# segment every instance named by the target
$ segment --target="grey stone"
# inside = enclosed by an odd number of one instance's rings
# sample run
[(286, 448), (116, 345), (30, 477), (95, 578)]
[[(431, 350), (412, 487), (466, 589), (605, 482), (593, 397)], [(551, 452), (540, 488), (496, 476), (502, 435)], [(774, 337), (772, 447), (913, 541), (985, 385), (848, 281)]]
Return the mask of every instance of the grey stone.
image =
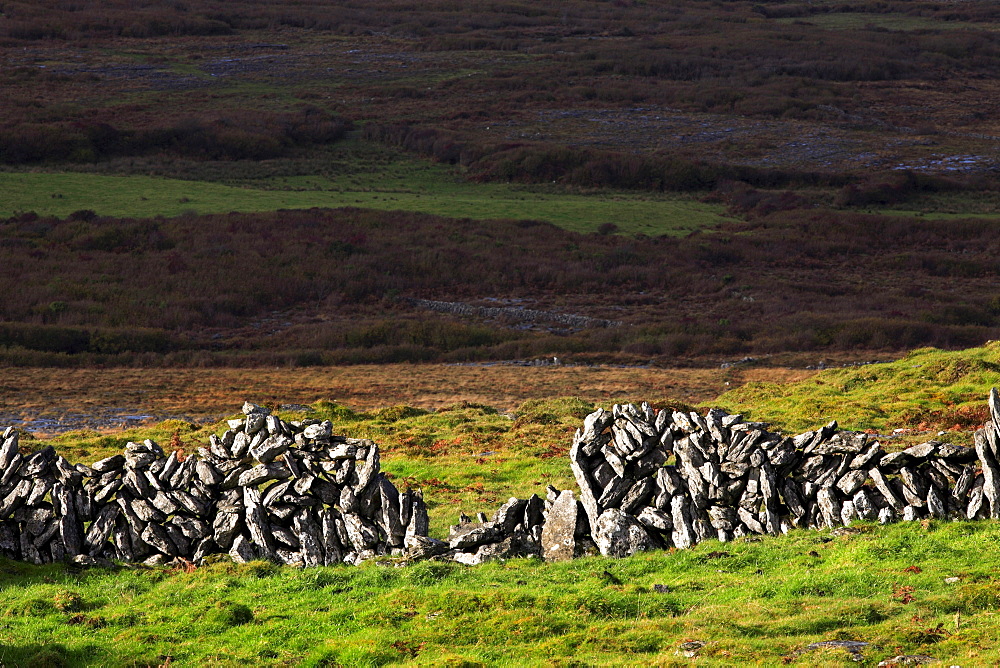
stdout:
[(914, 460), (923, 460), (929, 457), (935, 453), (940, 443), (936, 441), (932, 441), (921, 444), (912, 446), (902, 451), (908, 455)]
[(250, 450), (251, 455), (263, 464), (268, 464), (275, 460), (278, 456), (286, 452), (293, 443), (293, 441), (282, 434), (269, 436), (257, 445), (251, 445)]
[(650, 498), (656, 487), (655, 479), (651, 477), (646, 477), (633, 484), (619, 506), (624, 513), (634, 514), (639, 508), (643, 507)]
[(981, 473), (975, 476), (969, 491), (967, 505), (967, 519), (972, 520), (986, 517), (985, 500), (983, 493), (984, 477)]
[(587, 514), (591, 527), (594, 526), (601, 511), (597, 499), (603, 490), (595, 489), (582, 456), (580, 443), (576, 442), (571, 448), (569, 455), (571, 469), (580, 491), (580, 500)]
[(879, 468), (873, 468), (868, 470), (868, 475), (874, 483), (876, 488), (887, 502), (891, 505), (896, 512), (902, 512), (903, 507), (906, 505), (889, 485), (887, 480)]
[(117, 505), (106, 505), (98, 513), (96, 518), (90, 525), (83, 542), (87, 552), (92, 556), (98, 553), (112, 532), (115, 522), (120, 510)]
[(218, 513), (215, 517), (213, 523), (213, 540), (221, 549), (226, 550), (232, 546), (236, 537), (240, 532), (242, 525), (241, 519), (239, 515), (235, 513)]
[(953, 500), (961, 504), (965, 501), (971, 489), (976, 476), (977, 468), (975, 464), (970, 464), (965, 467), (953, 486), (951, 495)]
[(610, 485), (606, 487), (596, 503), (600, 508), (618, 507), (635, 484), (637, 484), (635, 480), (630, 477), (625, 477), (621, 478), (615, 478)]
[(606, 461), (612, 468), (614, 471), (616, 476), (621, 477), (625, 476), (626, 464), (625, 460), (621, 457), (613, 446), (609, 444), (601, 449), (601, 453)]
[[(544, 503), (538, 495), (534, 494), (528, 498), (525, 506), (524, 517), (522, 522), (523, 526), (529, 529), (532, 527), (540, 525), (544, 522), (544, 516), (543, 511)], [(589, 533), (589, 523), (587, 532)]]
[(631, 556), (641, 551), (652, 549), (654, 545), (649, 535), (639, 521), (627, 515), (618, 509), (608, 509), (601, 514), (596, 524), (594, 535), (594, 540), (602, 555), (620, 558)]
[(741, 522), (752, 532), (756, 534), (763, 534), (767, 532), (764, 525), (760, 523), (759, 518), (757, 514), (741, 506), (742, 507), (737, 508), (737, 514)]
[(673, 526), (673, 530), (671, 534), (671, 540), (674, 546), (681, 549), (687, 548), (694, 544), (695, 538), (692, 522), (690, 507), (690, 500), (685, 495), (678, 495), (671, 498), (671, 517)]
[(355, 491), (358, 495), (363, 490), (375, 479), (379, 472), (380, 466), (380, 457), (378, 447), (373, 443), (367, 442), (366, 446), (367, 450), (363, 464), (356, 469), (358, 480), (355, 486)]
[(520, 530), (495, 543), (490, 543), (479, 546), (473, 559), (463, 561), (467, 564), (474, 565), (496, 560), (502, 560), (510, 558), (537, 555), (539, 551), (539, 547), (528, 534)]
[(237, 481), (238, 486), (243, 487), (248, 487), (255, 486), (270, 480), (282, 480), (291, 477), (291, 473), (286, 465), (282, 463), (268, 463), (258, 465), (241, 473)]
[(410, 522), (407, 524), (405, 536), (427, 536), (429, 528), (429, 521), (427, 509), (421, 490), (413, 490)]
[(745, 476), (750, 467), (750, 465), (746, 463), (742, 463), (726, 461), (719, 466), (721, 471), (732, 478), (741, 478)]
[(190, 539), (184, 533), (181, 528), (172, 522), (169, 522), (163, 526), (172, 543), (176, 546), (178, 553), (176, 556), (188, 558), (193, 552)]
[(3, 442), (0, 448), (0, 471), (6, 470), (14, 460), (14, 456), (18, 454), (19, 444), (19, 438), (18, 434), (15, 430), (11, 435), (3, 437)]
[(377, 530), (374, 526), (359, 515), (352, 513), (341, 513), (350, 544), (357, 550), (373, 550), (378, 544), (378, 534)]
[(257, 558), (255, 547), (245, 536), (239, 535), (234, 541), (232, 546), (229, 550), (229, 554), (235, 563), (247, 563)]
[(232, 443), (229, 448), (234, 458), (239, 459), (246, 457), (249, 452), (252, 437), (243, 431), (239, 431), (234, 435)]
[(985, 435), (985, 431), (997, 428), (991, 423), (986, 428), (978, 430), (975, 434), (975, 443), (983, 473), (984, 479), (982, 491), (983, 496), (986, 501), (988, 516), (993, 519), (1000, 518), (1000, 466), (994, 451)]
[(9, 464), (0, 477), (0, 488), (5, 488), (19, 477), (24, 458), (20, 453), (15, 453)]
[(919, 507), (924, 506), (927, 489), (927, 485), (920, 474), (908, 466), (902, 466), (899, 471), (904, 497), (908, 504)]
[[(319, 521), (321, 536), (321, 543), (323, 555), (323, 564), (327, 566), (342, 563), (343, 559), (343, 555), (341, 550), (342, 544), (338, 534), (337, 521), (337, 511), (331, 508), (324, 508), (319, 511)], [(346, 527), (343, 532), (346, 534)]]
[(852, 496), (864, 483), (868, 476), (867, 471), (855, 470), (851, 470), (844, 474), (837, 482), (835, 486), (846, 496)]
[(21, 471), (21, 475), (28, 478), (42, 475), (50, 469), (55, 456), (55, 450), (51, 445), (44, 449), (28, 456), (24, 461)]
[(426, 559), (443, 554), (448, 551), (448, 544), (442, 541), (424, 536), (413, 535), (406, 537), (404, 545), (406, 552), (406, 556), (413, 559)]
[(189, 456), (185, 460), (178, 468), (178, 469), (170, 479), (169, 486), (172, 489), (186, 489), (190, 483), (194, 475), (196, 465), (198, 460), (194, 457)]
[(205, 461), (198, 460), (194, 465), (194, 475), (206, 485), (219, 485), (226, 477), (212, 466), (212, 465)]
[(806, 651), (811, 651), (819, 649), (836, 648), (845, 650), (851, 657), (853, 661), (860, 662), (865, 660), (861, 650), (869, 646), (867, 642), (848, 640), (833, 640), (813, 643), (807, 646), (794, 654), (800, 654)]
[(937, 456), (941, 458), (960, 463), (969, 463), (976, 459), (977, 455), (975, 449), (944, 443), (938, 446)]
[(324, 559), (324, 554), (321, 528), (308, 511), (302, 511), (293, 518), (293, 529), (299, 542), (301, 558), (304, 566), (309, 567), (323, 565)]
[(637, 516), (638, 521), (646, 527), (652, 529), (662, 532), (670, 532), (673, 528), (673, 524), (671, 516), (665, 512), (652, 507), (646, 506)]
[(541, 535), (542, 558), (548, 561), (562, 561), (569, 560), (577, 556), (575, 535), (580, 505), (571, 490), (564, 490), (559, 495), (546, 516)]
[(510, 533), (523, 519), (525, 509), (527, 505), (527, 501), (512, 497), (499, 509), (496, 512), (489, 523), (496, 528), (499, 533), (504, 534)]
[(141, 539), (147, 544), (153, 547), (164, 554), (175, 557), (180, 555), (180, 552), (168, 533), (167, 530), (158, 524), (150, 522), (141, 533)]
[(259, 490), (246, 486), (243, 490), (245, 513), (244, 520), (256, 550), (263, 557), (269, 559), (275, 559), (275, 548), (269, 524), (266, 517), (266, 513), (262, 504)]
[(471, 523), (452, 526), (448, 541), (450, 549), (465, 550), (487, 543), (494, 542), (502, 535), (495, 527), (490, 524)]
[(708, 511), (710, 521), (713, 527), (718, 530), (732, 531), (736, 525), (737, 519), (737, 513), (732, 507), (712, 506)]
[(327, 456), (332, 460), (354, 459), (357, 452), (357, 446), (351, 443), (342, 443), (327, 449)]
[(332, 423), (328, 420), (326, 420), (321, 423), (307, 426), (302, 432), (305, 437), (309, 439), (329, 439), (332, 435)]
[(301, 546), (298, 538), (292, 530), (275, 523), (269, 523), (271, 534), (275, 541), (275, 545), (276, 549), (288, 548), (292, 550), (298, 550)]
[(866, 490), (863, 487), (854, 494), (852, 500), (856, 516), (860, 519), (867, 521), (874, 521), (877, 517), (877, 509), (873, 504)]
[(25, 501), (25, 505), (30, 506), (35, 506), (41, 503), (53, 486), (54, 482), (51, 478), (35, 478), (32, 482), (32, 486)]
[(33, 482), (27, 479), (23, 479), (10, 491), (0, 504), (0, 518), (5, 518), (22, 506), (33, 487)]
[(894, 473), (898, 471), (900, 467), (908, 464), (911, 460), (910, 456), (905, 451), (900, 451), (884, 455), (879, 461), (878, 466), (881, 471), (885, 473)]
[(851, 459), (849, 463), (849, 468), (854, 469), (866, 469), (872, 466), (877, 466), (880, 459), (885, 454), (880, 445), (877, 441)]
[(167, 493), (169, 497), (175, 501), (178, 505), (188, 512), (198, 517), (205, 517), (208, 511), (207, 504), (191, 494), (182, 490), (175, 490), (175, 491)]
[(935, 518), (945, 518), (947, 514), (947, 509), (943, 500), (935, 487), (931, 486), (927, 492), (926, 505), (929, 515)]
[(263, 491), (261, 503), (266, 507), (270, 508), (282, 502), (282, 498), (294, 485), (294, 480), (286, 480), (271, 485)]

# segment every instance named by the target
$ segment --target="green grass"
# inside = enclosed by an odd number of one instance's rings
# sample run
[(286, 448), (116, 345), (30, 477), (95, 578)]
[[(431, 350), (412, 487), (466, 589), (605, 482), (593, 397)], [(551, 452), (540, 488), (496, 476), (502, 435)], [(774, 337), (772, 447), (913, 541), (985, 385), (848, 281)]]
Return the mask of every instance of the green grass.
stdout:
[[(982, 347), (958, 351), (943, 351), (931, 348), (916, 350), (895, 362), (824, 371), (799, 383), (781, 384), (754, 382), (726, 393), (711, 403), (731, 411), (771, 422), (789, 431), (805, 431), (835, 418), (842, 428), (886, 431), (895, 428), (912, 428), (924, 423), (926, 428), (945, 429), (958, 425), (966, 429), (980, 425), (987, 419), (986, 400), (991, 387), (1000, 387), (1000, 342), (991, 342)], [(968, 439), (968, 434), (956, 433), (955, 437)]]
[[(591, 557), (556, 565), (525, 558), (473, 567), (431, 561), (396, 569), (390, 563), (298, 570), (259, 562), (241, 567), (219, 560), (192, 572), (155, 568), (77, 571), (61, 564), (39, 567), (0, 560), (0, 663), (17, 666), (248, 665), (276, 666), (473, 665), (846, 665), (854, 663), (842, 649), (803, 650), (811, 643), (830, 640), (866, 641), (863, 666), (901, 654), (927, 654), (948, 665), (995, 665), (1000, 659), (1000, 522), (933, 522), (884, 526), (858, 524), (836, 533), (807, 531), (724, 544), (709, 540), (690, 550), (649, 553), (622, 560)], [(543, 491), (545, 483), (573, 489), (565, 454), (571, 434), (592, 405), (577, 398), (527, 401), (511, 414), (466, 402), (432, 412), (401, 406), (361, 413), (331, 402), (317, 402), (312, 415), (331, 419), (336, 433), (376, 439), (383, 448), (383, 469), (401, 486), (408, 482), (423, 487), (431, 507), (432, 535), (442, 536), (460, 512), (492, 511), (508, 497)], [(805, 430), (835, 416), (844, 426), (885, 428), (936, 414), (984, 417), (983, 402), (989, 387), (1000, 384), (1000, 342), (966, 351), (919, 350), (893, 363), (824, 372), (805, 382), (785, 385), (749, 385), (710, 403)], [(154, 437), (166, 446), (173, 435), (189, 450), (224, 424), (200, 428), (172, 421), (115, 436), (72, 434), (51, 441), (72, 460), (88, 461), (119, 450), (123, 440)], [(682, 642), (707, 641), (694, 660), (678, 654)]]
[(26, 211), (63, 217), (77, 210), (91, 209), (101, 215), (131, 217), (173, 216), (189, 213), (253, 212), (320, 207), (350, 207), (413, 211), (459, 218), (488, 219), (502, 218), (544, 220), (575, 232), (589, 233), (612, 221), (622, 233), (647, 235), (680, 234), (716, 224), (724, 219), (724, 207), (681, 196), (622, 193), (579, 194), (504, 184), (468, 182), (455, 172), (437, 165), (406, 163), (330, 175), (292, 175), (242, 179), (239, 186), (216, 182), (137, 175), (35, 172), (0, 172), (0, 217)]
[(803, 21), (821, 28), (831, 30), (859, 30), (869, 26), (891, 30), (907, 31), (912, 30), (983, 30), (994, 31), (998, 29), (997, 24), (962, 21), (944, 21), (931, 18), (898, 14), (879, 14), (864, 12), (834, 12), (827, 14), (817, 14), (800, 18), (787, 18), (775, 19), (780, 23), (791, 23)]
[[(400, 569), (373, 564), (299, 570), (259, 562), (241, 566), (220, 562), (189, 572), (165, 569), (74, 571), (62, 565), (40, 567), (0, 561), (0, 661), (16, 666), (251, 665), (267, 666), (478, 665), (689, 665), (677, 652), (685, 640), (706, 641), (696, 665), (843, 665), (853, 663), (841, 649), (799, 652), (812, 642), (847, 639), (872, 643), (864, 652), (866, 666), (899, 654), (928, 654), (948, 664), (985, 665), (999, 661), (997, 607), (1000, 603), (1000, 524), (984, 522), (857, 526), (854, 533), (834, 537), (804, 530), (755, 542), (703, 543), (690, 550), (650, 553), (619, 561), (594, 557), (549, 566), (531, 558), (471, 567), (429, 561)], [(949, 576), (962, 578), (956, 585), (943, 582)]]

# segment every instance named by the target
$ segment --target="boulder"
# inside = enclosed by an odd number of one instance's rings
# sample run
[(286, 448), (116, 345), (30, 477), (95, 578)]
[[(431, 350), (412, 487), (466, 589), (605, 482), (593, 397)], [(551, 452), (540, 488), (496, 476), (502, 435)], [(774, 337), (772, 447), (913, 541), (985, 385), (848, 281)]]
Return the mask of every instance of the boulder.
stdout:
[(612, 508), (602, 512), (595, 525), (593, 538), (602, 555), (619, 558), (631, 556), (639, 552), (654, 548), (654, 543), (645, 529), (639, 521), (617, 509)]

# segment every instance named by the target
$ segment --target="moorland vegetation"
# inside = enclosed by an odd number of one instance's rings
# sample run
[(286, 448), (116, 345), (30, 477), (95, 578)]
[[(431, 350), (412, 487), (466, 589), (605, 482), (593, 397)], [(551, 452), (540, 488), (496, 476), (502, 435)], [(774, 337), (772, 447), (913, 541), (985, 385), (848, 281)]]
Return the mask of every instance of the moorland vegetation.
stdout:
[[(1000, 51), (997, 6), (986, 2), (579, 2), (548, 5), (391, 2), (375, 11), (366, 3), (105, 3), (48, 1), (3, 3), (0, 43), (11, 65), (0, 74), (5, 93), (0, 155), (12, 193), (0, 234), (3, 251), (2, 358), (11, 364), (330, 364), (401, 361), (463, 361), (552, 356), (581, 362), (672, 363), (798, 352), (800, 364), (829, 354), (897, 352), (924, 345), (963, 347), (997, 337), (995, 210), (996, 114), (991, 99)], [(601, 329), (496, 319), (422, 309), (424, 299), (481, 306), (522, 307), (623, 323)], [(145, 201), (151, 175), (178, 194), (159, 218)], [(189, 197), (176, 189), (177, 179), (226, 188)], [(333, 205), (366, 209), (295, 212), (274, 209)]]

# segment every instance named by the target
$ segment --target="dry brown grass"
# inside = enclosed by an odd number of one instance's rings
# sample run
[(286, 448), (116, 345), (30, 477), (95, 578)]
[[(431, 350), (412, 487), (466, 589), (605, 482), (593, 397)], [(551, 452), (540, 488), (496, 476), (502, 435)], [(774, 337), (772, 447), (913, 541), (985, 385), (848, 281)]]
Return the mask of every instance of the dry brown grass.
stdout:
[(812, 371), (772, 368), (728, 369), (653, 369), (639, 368), (410, 365), (404, 364), (295, 369), (274, 368), (234, 369), (70, 369), (33, 368), (9, 369), (0, 390), (4, 410), (28, 415), (96, 412), (109, 407), (124, 408), (156, 415), (212, 416), (234, 412), (246, 398), (255, 402), (309, 403), (326, 398), (360, 410), (403, 404), (430, 409), (465, 401), (489, 405), (501, 410), (511, 410), (526, 400), (575, 395), (595, 403), (616, 399), (656, 400), (669, 398), (689, 403), (708, 401), (726, 390), (752, 380), (793, 381), (812, 375)]

